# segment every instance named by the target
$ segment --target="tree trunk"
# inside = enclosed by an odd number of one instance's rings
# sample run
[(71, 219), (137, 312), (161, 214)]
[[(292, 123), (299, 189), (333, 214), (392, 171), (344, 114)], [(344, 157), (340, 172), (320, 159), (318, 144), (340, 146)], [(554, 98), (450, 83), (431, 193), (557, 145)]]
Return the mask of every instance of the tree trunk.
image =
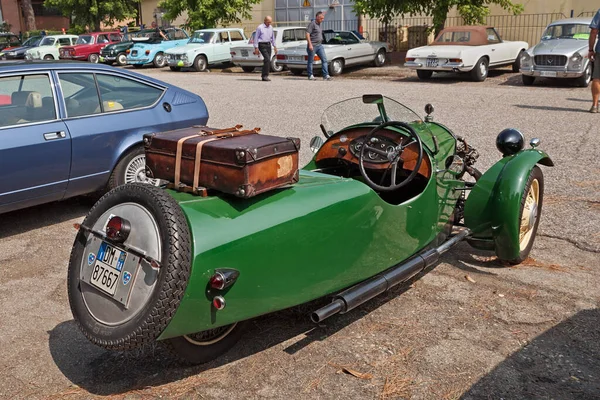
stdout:
[(24, 18), (25, 26), (25, 31), (30, 31), (37, 30), (36, 25), (35, 17), (32, 5), (31, 0), (19, 0), (20, 6), (22, 10)]

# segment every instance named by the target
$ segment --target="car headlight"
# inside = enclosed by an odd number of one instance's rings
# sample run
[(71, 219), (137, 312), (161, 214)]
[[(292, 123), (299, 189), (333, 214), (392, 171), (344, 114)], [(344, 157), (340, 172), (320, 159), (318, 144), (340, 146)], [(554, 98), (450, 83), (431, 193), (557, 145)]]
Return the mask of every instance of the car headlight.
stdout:
[(569, 69), (580, 70), (582, 69), (583, 65), (583, 56), (578, 52), (576, 52), (570, 57), (569, 62)]
[(187, 54), (183, 54), (181, 58), (183, 61), (187, 61), (188, 59), (188, 58)]
[(522, 68), (530, 68), (532, 65), (532, 58), (530, 54), (526, 52), (524, 52), (521, 57), (520, 63)]
[(14, 51), (10, 51), (6, 53), (6, 55), (13, 56), (17, 55), (16, 54)]

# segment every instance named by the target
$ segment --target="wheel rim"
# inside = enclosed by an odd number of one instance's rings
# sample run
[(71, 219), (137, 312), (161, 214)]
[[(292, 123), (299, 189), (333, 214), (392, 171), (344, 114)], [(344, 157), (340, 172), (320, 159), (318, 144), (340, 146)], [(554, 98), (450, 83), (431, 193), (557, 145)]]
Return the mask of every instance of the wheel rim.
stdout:
[[(125, 293), (127, 293), (127, 285), (130, 293), (126, 309), (120, 301), (124, 292), (117, 289), (114, 299), (88, 283), (95, 265), (94, 256), (97, 255), (101, 240), (96, 240), (89, 235), (83, 254), (80, 269), (80, 289), (85, 306), (92, 317), (103, 324), (111, 326), (121, 325), (133, 318), (146, 307), (154, 293), (158, 280), (159, 269), (154, 268), (145, 260), (141, 260), (131, 253), (127, 254), (121, 273), (116, 284), (125, 277), (125, 271), (130, 277), (125, 287)], [(149, 210), (137, 203), (128, 202), (116, 205), (102, 214), (94, 224), (93, 229), (101, 232), (111, 215), (117, 215), (135, 224), (136, 230), (136, 235), (131, 235), (126, 241), (127, 245), (140, 249), (146, 252), (149, 257), (160, 260), (162, 256), (160, 234), (157, 222)]]
[(124, 180), (125, 183), (133, 183), (137, 182), (142, 183), (156, 184), (157, 180), (146, 177), (146, 170), (145, 155), (138, 155), (131, 160), (127, 165), (125, 169), (125, 173)]
[(47, 55), (43, 57), (45, 58), (43, 59), (48, 60), (52, 60), (55, 58), (51, 55)]
[(97, 63), (99, 58), (98, 57), (97, 55), (93, 54), (90, 57), (90, 62), (95, 63)]
[(272, 58), (274, 59), (271, 62), (271, 67), (274, 73), (275, 72), (280, 72), (283, 68), (283, 66), (278, 65), (276, 61), (276, 58)]
[(236, 326), (238, 322), (234, 323), (234, 324), (205, 331), (183, 336), (188, 342), (194, 345), (201, 346), (206, 346), (211, 345), (220, 341), (226, 337)]
[(487, 74), (487, 67), (485, 63), (486, 62), (481, 62), (480, 66), (479, 67), (481, 76), (486, 76)]
[(164, 66), (165, 62), (165, 58), (163, 54), (158, 54), (156, 57), (156, 62), (157, 66), (162, 67)]
[(588, 85), (591, 80), (592, 73), (591, 68), (588, 64), (588, 66), (585, 72), (585, 81)]
[(381, 52), (377, 54), (378, 63), (381, 65), (385, 63), (385, 53)]
[(122, 54), (119, 54), (117, 58), (117, 62), (121, 65), (127, 64), (126, 63), (126, 56)]
[(526, 249), (532, 238), (534, 228), (538, 219), (539, 191), (539, 180), (533, 180), (527, 195), (523, 209), (520, 224), (520, 250), (522, 251)]
[(342, 71), (342, 65), (341, 61), (337, 60), (336, 59), (333, 63), (332, 67), (334, 74), (339, 75)]
[(203, 57), (199, 57), (197, 64), (200, 71), (202, 71), (206, 69), (206, 63)]

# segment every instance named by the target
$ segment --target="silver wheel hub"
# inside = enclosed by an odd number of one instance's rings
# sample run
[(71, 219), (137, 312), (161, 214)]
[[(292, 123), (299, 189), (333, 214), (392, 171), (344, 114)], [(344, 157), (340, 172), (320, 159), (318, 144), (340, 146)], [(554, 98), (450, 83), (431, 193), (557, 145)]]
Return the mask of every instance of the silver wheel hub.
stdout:
[(146, 172), (145, 155), (138, 155), (131, 160), (127, 165), (125, 169), (124, 183), (133, 183), (137, 182), (142, 183), (147, 183), (155, 185), (158, 181), (155, 179), (151, 179), (146, 176)]
[(482, 76), (485, 76), (487, 73), (487, 67), (483, 61), (480, 65), (480, 72)]

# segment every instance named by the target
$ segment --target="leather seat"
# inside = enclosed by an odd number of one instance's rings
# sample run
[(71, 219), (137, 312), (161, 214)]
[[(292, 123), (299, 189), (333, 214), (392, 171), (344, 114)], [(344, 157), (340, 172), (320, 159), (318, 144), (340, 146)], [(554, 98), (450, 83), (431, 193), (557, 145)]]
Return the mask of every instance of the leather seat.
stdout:
[(11, 96), (11, 101), (12, 105), (23, 106), (37, 108), (42, 108), (42, 97), (39, 92), (31, 91), (21, 91), (19, 92), (13, 92)]

